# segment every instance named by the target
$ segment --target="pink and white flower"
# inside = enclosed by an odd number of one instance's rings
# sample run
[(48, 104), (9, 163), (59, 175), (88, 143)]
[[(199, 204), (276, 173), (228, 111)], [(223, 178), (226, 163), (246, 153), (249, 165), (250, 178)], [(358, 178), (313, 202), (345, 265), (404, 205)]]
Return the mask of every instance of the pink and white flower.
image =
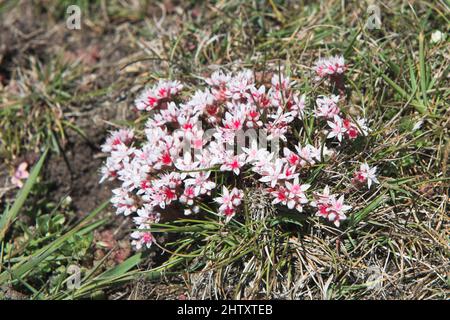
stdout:
[(343, 195), (337, 199), (335, 197), (331, 198), (329, 207), (328, 208), (328, 217), (329, 221), (333, 222), (337, 227), (339, 227), (341, 222), (347, 218), (345, 214), (345, 212), (351, 209), (351, 206), (345, 205), (344, 202), (344, 197)]
[(331, 95), (330, 97), (325, 96), (321, 96), (316, 99), (316, 103), (315, 116), (321, 118), (319, 117), (330, 119), (332, 119), (340, 113), (340, 110), (337, 104), (339, 100), (339, 96), (335, 95)]
[(236, 108), (234, 112), (233, 113), (227, 112), (225, 114), (225, 118), (223, 121), (223, 125), (225, 129), (229, 129), (235, 132), (239, 130), (243, 129), (245, 122), (246, 117), (245, 113), (244, 108)]
[(210, 195), (212, 190), (216, 187), (216, 184), (209, 179), (211, 172), (212, 171), (198, 171), (200, 172), (191, 173), (192, 178), (188, 178), (184, 180), (185, 185), (194, 188), (194, 192), (195, 196), (206, 195), (204, 194)]
[(203, 91), (197, 90), (191, 99), (184, 108), (187, 109), (191, 110), (192, 113), (196, 113), (198, 112), (202, 113), (207, 112), (208, 108), (209, 108), (215, 104), (216, 97), (215, 99), (214, 95), (207, 89)]
[(131, 197), (129, 192), (125, 189), (121, 188), (112, 189), (113, 195), (111, 202), (116, 209), (116, 213), (119, 214), (123, 214), (127, 216), (131, 214), (137, 210), (136, 204), (135, 200)]
[(137, 210), (137, 217), (134, 217), (133, 219), (136, 225), (140, 227), (144, 227), (148, 228), (149, 227), (154, 223), (158, 223), (160, 220), (160, 213), (155, 211), (153, 207), (148, 204), (143, 204), (145, 205), (141, 208)]
[(262, 169), (260, 173), (263, 176), (258, 180), (260, 181), (269, 184), (271, 188), (273, 188), (277, 185), (279, 180), (284, 178), (283, 177), (283, 170), (284, 164), (282, 160), (280, 159), (276, 159), (275, 163), (269, 163), (264, 167)]
[(315, 64), (313, 68), (317, 75), (317, 79), (321, 79), (325, 77), (339, 74), (343, 74), (347, 69), (347, 65), (345, 64), (344, 57), (336, 55), (332, 57), (326, 58), (320, 58)]
[(210, 77), (205, 79), (205, 82), (211, 86), (216, 87), (224, 87), (231, 79), (232, 78), (230, 74), (227, 74), (223, 72), (220, 70), (213, 72)]
[(354, 177), (353, 179), (354, 183), (359, 184), (363, 184), (367, 183), (369, 190), (371, 186), (374, 183), (378, 184), (379, 182), (376, 176), (377, 167), (375, 166), (371, 168), (367, 163), (362, 163), (360, 166), (359, 170), (354, 173)]
[(306, 97), (304, 94), (300, 96), (298, 95), (293, 95), (293, 102), (291, 106), (289, 111), (293, 112), (294, 113), (300, 118), (302, 118), (304, 114), (306, 98)]
[(288, 191), (285, 187), (280, 185), (280, 186), (277, 187), (272, 189), (270, 193), (274, 198), (272, 202), (272, 204), (281, 204), (285, 206), (287, 206), (289, 199), (288, 195)]
[(107, 139), (105, 143), (101, 146), (102, 152), (109, 153), (117, 149), (117, 146), (122, 144), (126, 145), (130, 145), (133, 140), (134, 136), (134, 131), (131, 129), (119, 129), (119, 130), (112, 132), (110, 136)]
[(299, 145), (295, 147), (299, 159), (298, 163), (300, 167), (303, 167), (307, 165), (314, 165), (317, 161), (321, 161), (321, 159), (320, 150), (309, 144), (306, 144), (303, 148), (299, 143)]
[(285, 158), (287, 162), (290, 166), (298, 166), (300, 163), (301, 159), (299, 155), (285, 147), (284, 149), (283, 147), (283, 153)]
[(317, 199), (310, 204), (317, 208), (316, 216), (322, 217), (332, 222), (339, 228), (341, 221), (345, 220), (346, 218), (345, 212), (351, 209), (351, 206), (345, 205), (344, 202), (344, 196), (337, 198), (337, 196), (333, 194), (330, 194), (329, 186), (326, 186), (322, 193), (316, 193), (315, 198)]
[(229, 82), (226, 84), (227, 92), (226, 90), (227, 97), (233, 100), (238, 101), (247, 100), (247, 95), (250, 89), (254, 82), (254, 76), (252, 70), (244, 70), (240, 72), (235, 76), (231, 78)]
[(235, 175), (239, 175), (240, 173), (241, 168), (245, 165), (246, 156), (247, 155), (243, 154), (232, 156), (228, 153), (226, 158), (224, 162), (220, 168), (221, 171), (232, 171)]
[(310, 188), (310, 184), (300, 184), (297, 176), (292, 183), (286, 181), (285, 183), (288, 197), (287, 206), (290, 209), (294, 209), (302, 213), (304, 204), (308, 203), (308, 200), (304, 192)]
[(343, 135), (347, 132), (347, 130), (344, 125), (343, 121), (339, 116), (335, 115), (334, 117), (334, 121), (327, 121), (328, 124), (331, 129), (327, 136), (328, 139), (336, 137), (340, 143), (343, 139)]
[(168, 81), (160, 80), (157, 84), (150, 88), (145, 89), (139, 96), (135, 101), (136, 108), (139, 110), (151, 111), (162, 106), (162, 102), (167, 101), (171, 98), (176, 95), (182, 90), (183, 86), (179, 81)]
[(186, 186), (184, 190), (182, 195), (180, 197), (180, 201), (182, 204), (186, 204), (190, 206), (192, 206), (197, 195), (196, 196), (195, 187), (193, 186)]
[(140, 250), (144, 247), (146, 248), (150, 248), (151, 246), (155, 241), (155, 240), (151, 232), (147, 231), (142, 231), (138, 230), (131, 233), (131, 238), (133, 239), (131, 243), (135, 248), (136, 250)]
[(233, 188), (230, 193), (226, 186), (222, 186), (222, 196), (214, 198), (215, 202), (216, 202), (220, 205), (219, 210), (220, 215), (225, 215), (227, 223), (236, 213), (236, 209), (241, 203), (244, 195), (243, 191), (236, 188)]
[(29, 177), (29, 173), (27, 170), (28, 164), (25, 162), (23, 162), (19, 164), (19, 165), (16, 169), (12, 177), (11, 178), (11, 183), (17, 187), (18, 188), (22, 188), (23, 186), (24, 185), (22, 180), (24, 180), (28, 178)]
[(102, 183), (107, 180), (112, 181), (116, 179), (118, 174), (118, 171), (122, 169), (123, 168), (123, 164), (121, 162), (117, 162), (113, 159), (111, 157), (107, 158), (106, 163), (102, 166), (101, 171), (101, 178), (99, 182), (100, 183)]

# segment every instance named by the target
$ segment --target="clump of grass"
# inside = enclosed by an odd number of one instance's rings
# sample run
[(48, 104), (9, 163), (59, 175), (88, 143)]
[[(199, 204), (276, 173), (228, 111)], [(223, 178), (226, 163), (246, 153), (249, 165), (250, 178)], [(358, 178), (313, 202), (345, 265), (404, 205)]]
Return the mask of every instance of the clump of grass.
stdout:
[[(32, 209), (40, 211), (33, 213), (35, 224), (26, 224), (17, 217), (20, 211), (24, 216), (28, 215), (29, 199), (35, 189), (39, 188), (38, 178), (46, 157), (48, 150), (46, 150), (31, 172), (29, 177), (11, 207), (6, 207), (0, 219), (0, 298), (5, 299), (60, 299), (88, 297), (100, 297), (104, 294), (102, 290), (133, 279), (136, 272), (128, 272), (141, 261), (141, 254), (135, 255), (111, 268), (104, 270), (102, 266), (109, 254), (95, 264), (90, 256), (93, 238), (93, 231), (98, 229), (107, 222), (105, 218), (99, 220), (98, 216), (107, 205), (107, 201), (82, 219), (77, 219), (69, 225), (64, 221), (72, 214), (67, 204), (62, 203), (52, 208), (47, 202), (42, 213), (35, 204)], [(51, 209), (51, 213), (43, 213)]]
[[(357, 209), (343, 232), (311, 221), (311, 228), (285, 242), (295, 255), (295, 276), (288, 278), (295, 290), (286, 290), (284, 296), (292, 298), (334, 298), (437, 299), (447, 297), (448, 283), (448, 243), (446, 233), (448, 226), (448, 171), (446, 167), (449, 151), (449, 143), (446, 137), (448, 112), (444, 102), (450, 92), (445, 82), (444, 44), (430, 44), (430, 33), (445, 24), (445, 5), (428, 6), (424, 1), (404, 9), (403, 15), (394, 15), (401, 6), (395, 1), (381, 10), (390, 16), (380, 30), (371, 31), (362, 27), (361, 19), (348, 21), (355, 8), (341, 8), (340, 3), (331, 1), (324, 6), (310, 5), (303, 11), (288, 11), (281, 5), (271, 12), (270, 29), (276, 26), (280, 31), (265, 30), (262, 37), (245, 37), (245, 29), (252, 25), (250, 20), (241, 19), (255, 8), (236, 9), (232, 6), (220, 7), (223, 11), (240, 12), (234, 20), (211, 15), (213, 20), (222, 22), (221, 27), (228, 30), (220, 45), (208, 45), (210, 49), (220, 53), (220, 48), (233, 48), (216, 55), (233, 62), (242, 57), (253, 57), (253, 49), (264, 51), (264, 56), (253, 61), (265, 63), (275, 58), (285, 59), (301, 70), (306, 68), (297, 61), (304, 61), (304, 57), (316, 57), (318, 49), (333, 46), (344, 51), (352, 62), (351, 71), (356, 75), (349, 78), (351, 106), (376, 119), (369, 141), (357, 151), (360, 157), (381, 163), (382, 175), (389, 178), (370, 196), (364, 194), (352, 196), (351, 203)], [(199, 276), (193, 275), (190, 288), (193, 297), (242, 297), (243, 293), (225, 289), (233, 288), (245, 268), (242, 264), (238, 267), (231, 262), (230, 257), (238, 257), (236, 264), (246, 261), (241, 254), (247, 248), (249, 257), (258, 257), (258, 246), (245, 246), (249, 241), (237, 241), (243, 251), (233, 251), (230, 247), (237, 235), (230, 232), (219, 233), (226, 247), (215, 247), (213, 232), (204, 234), (206, 253), (210, 245), (225, 267), (205, 254), (193, 262), (203, 261)], [(196, 57), (180, 51), (182, 39), (178, 39), (173, 56), (180, 54), (178, 59), (192, 61), (191, 68), (202, 66), (197, 57), (203, 57), (206, 64), (219, 64), (225, 61), (206, 54), (203, 46)], [(260, 294), (275, 298), (267, 289), (271, 281), (283, 280), (275, 276), (253, 288)], [(256, 275), (270, 268), (263, 266), (269, 259), (261, 259)], [(245, 39), (249, 45), (240, 47), (232, 38)], [(357, 8), (359, 17), (365, 17), (363, 8)], [(314, 12), (313, 18), (307, 20), (306, 12)], [(418, 12), (427, 17), (420, 22)], [(344, 21), (344, 26), (336, 26), (336, 21)], [(240, 33), (232, 33), (238, 25)], [(234, 277), (229, 275), (234, 267)]]

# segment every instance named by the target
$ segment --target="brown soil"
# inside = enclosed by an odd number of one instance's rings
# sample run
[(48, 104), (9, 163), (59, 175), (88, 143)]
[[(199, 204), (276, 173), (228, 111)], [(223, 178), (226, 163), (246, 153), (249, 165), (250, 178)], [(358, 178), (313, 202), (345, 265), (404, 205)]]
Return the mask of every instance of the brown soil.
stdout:
[[(44, 172), (44, 180), (52, 186), (51, 191), (51, 198), (56, 201), (66, 196), (71, 196), (75, 209), (79, 211), (81, 216), (91, 211), (110, 197), (110, 189), (105, 185), (100, 185), (98, 171), (102, 163), (103, 159), (98, 157), (99, 152), (96, 147), (101, 141), (95, 141), (89, 142), (84, 140), (78, 135), (71, 135), (64, 149), (64, 153), (59, 156), (52, 154), (48, 160)], [(98, 137), (99, 140), (106, 134), (104, 133), (93, 135), (93, 137)]]

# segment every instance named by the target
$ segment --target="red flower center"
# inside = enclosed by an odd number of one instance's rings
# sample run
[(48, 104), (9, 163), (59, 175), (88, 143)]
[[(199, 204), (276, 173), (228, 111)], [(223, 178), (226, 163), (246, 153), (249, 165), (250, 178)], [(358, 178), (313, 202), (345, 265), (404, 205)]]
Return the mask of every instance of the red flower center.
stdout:
[(161, 159), (162, 163), (165, 165), (169, 165), (173, 162), (172, 161), (170, 154), (167, 152), (165, 153), (164, 153)]

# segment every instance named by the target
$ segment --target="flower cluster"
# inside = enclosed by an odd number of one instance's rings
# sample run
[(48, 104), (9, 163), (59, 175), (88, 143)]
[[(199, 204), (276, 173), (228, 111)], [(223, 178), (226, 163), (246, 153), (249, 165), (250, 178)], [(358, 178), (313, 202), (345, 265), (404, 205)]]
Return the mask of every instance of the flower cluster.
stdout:
[(367, 163), (363, 163), (362, 165), (361, 163), (359, 170), (354, 173), (354, 176), (352, 180), (355, 185), (367, 184), (369, 189), (370, 189), (372, 183), (379, 183), (375, 173), (376, 173), (377, 168), (376, 166), (371, 168), (369, 166)]
[[(184, 86), (177, 81), (160, 81), (154, 86), (145, 90), (135, 101), (136, 109), (149, 113), (149, 118), (138, 135), (144, 135), (144, 139), (137, 139), (138, 134), (130, 129), (121, 129), (111, 134), (102, 147), (102, 151), (110, 154), (101, 170), (101, 181), (118, 181), (122, 184), (113, 191), (112, 203), (118, 214), (134, 215), (135, 231), (131, 235), (135, 248), (149, 247), (155, 240), (149, 229), (166, 211), (174, 208), (187, 214), (200, 213), (202, 205), (217, 203), (216, 211), (227, 222), (244, 209), (246, 181), (251, 178), (270, 197), (273, 204), (284, 206), (302, 213), (307, 205), (317, 208), (318, 215), (339, 225), (349, 207), (345, 205), (343, 196), (330, 195), (328, 185), (321, 195), (308, 194), (312, 186), (305, 182), (310, 168), (336, 155), (338, 151), (327, 147), (324, 141), (315, 138), (308, 143), (299, 142), (298, 131), (307, 116), (315, 117), (319, 127), (330, 126), (327, 138), (347, 139), (352, 140), (369, 132), (364, 119), (353, 121), (344, 115), (339, 106), (339, 96), (321, 96), (317, 98), (315, 110), (308, 110), (306, 96), (294, 89), (296, 84), (290, 77), (275, 73), (269, 83), (258, 85), (252, 71), (244, 70), (235, 74), (217, 71), (205, 80), (207, 88), (197, 89), (189, 99), (182, 99), (180, 93)], [(322, 74), (343, 73), (346, 68), (342, 58), (334, 58), (329, 61), (321, 60), (316, 65), (316, 70)], [(373, 170), (360, 173), (368, 181), (376, 182)], [(249, 136), (251, 143), (245, 144)]]
[(316, 101), (315, 117), (320, 118), (327, 119), (327, 123), (330, 129), (327, 138), (337, 138), (340, 143), (344, 137), (350, 139), (356, 139), (360, 135), (366, 136), (370, 130), (367, 126), (365, 118), (359, 118), (354, 122), (348, 117), (342, 116), (342, 113), (338, 105), (339, 100), (339, 96), (335, 95), (331, 95), (330, 97), (324, 96), (319, 96)]
[(141, 110), (150, 111), (157, 108), (165, 108), (170, 99), (181, 91), (183, 87), (178, 81), (159, 81), (159, 83), (151, 88), (146, 89), (142, 93), (135, 101), (136, 109)]
[(351, 209), (351, 206), (345, 205), (344, 202), (344, 197), (343, 195), (338, 198), (337, 199), (337, 195), (330, 194), (329, 186), (327, 185), (324, 189), (322, 193), (315, 193), (316, 200), (311, 204), (317, 208), (316, 215), (327, 219), (332, 222), (337, 226), (340, 227), (340, 222), (346, 219), (345, 212)]
[(223, 214), (226, 218), (227, 223), (236, 213), (236, 208), (240, 206), (243, 199), (244, 195), (243, 191), (236, 188), (233, 188), (230, 193), (226, 186), (222, 186), (222, 195), (214, 199), (220, 205), (219, 209), (219, 213)]
[(316, 79), (321, 79), (330, 76), (334, 76), (342, 74), (347, 70), (347, 66), (342, 56), (333, 56), (335, 57), (323, 58), (319, 59), (315, 64), (313, 68), (317, 75)]

